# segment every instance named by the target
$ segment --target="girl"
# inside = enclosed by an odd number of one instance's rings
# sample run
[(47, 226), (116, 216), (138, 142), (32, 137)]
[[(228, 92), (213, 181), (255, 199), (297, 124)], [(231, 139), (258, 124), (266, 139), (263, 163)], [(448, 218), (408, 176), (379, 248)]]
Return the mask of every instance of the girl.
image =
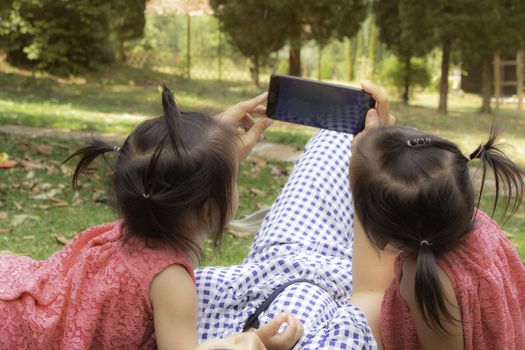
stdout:
[[(525, 345), (525, 268), (516, 251), (497, 224), (476, 208), (476, 200), (467, 164), (474, 159), (480, 159), (483, 165), (480, 198), (488, 166), (494, 170), (495, 190), (494, 209), (502, 190), (505, 196), (505, 208), (515, 212), (524, 195), (524, 172), (504, 155), (495, 143), (498, 133), (497, 127), (493, 127), (488, 141), (467, 156), (463, 155), (455, 144), (439, 137), (406, 127), (381, 126), (377, 117), (371, 113), (364, 132), (357, 137), (352, 145), (353, 157), (350, 167), (350, 181), (354, 199), (356, 219), (356, 237), (354, 261), (354, 293), (349, 302), (360, 307), (366, 315), (380, 348), (393, 349), (523, 349)], [(368, 260), (393, 249), (399, 252), (395, 262), (395, 274), (392, 282), (389, 265), (371, 266)]]
[[(117, 158), (109, 189), (111, 203), (121, 217), (119, 221), (93, 227), (81, 233), (61, 251), (44, 261), (36, 261), (26, 257), (0, 256), (0, 348), (82, 349), (153, 348), (156, 342), (160, 349), (194, 349), (197, 345), (197, 300), (193, 268), (201, 255), (205, 232), (210, 232), (214, 243), (219, 244), (225, 226), (237, 211), (238, 197), (236, 184), (239, 162), (245, 158), (270, 121), (264, 117), (255, 123), (247, 113), (263, 113), (265, 108), (258, 106), (266, 100), (265, 94), (230, 108), (217, 120), (196, 112), (179, 112), (170, 91), (165, 87), (162, 94), (163, 116), (143, 122), (128, 137), (120, 149), (95, 140), (69, 157), (81, 156), (73, 176), (73, 187), (77, 188), (79, 175), (86, 170), (94, 159), (109, 152), (117, 152)], [(250, 342), (272, 349), (290, 349), (302, 334), (302, 327), (292, 315), (281, 315), (256, 332), (247, 334)], [(238, 137), (235, 129), (242, 125), (248, 131)], [(283, 332), (276, 331), (285, 320), (288, 326)]]

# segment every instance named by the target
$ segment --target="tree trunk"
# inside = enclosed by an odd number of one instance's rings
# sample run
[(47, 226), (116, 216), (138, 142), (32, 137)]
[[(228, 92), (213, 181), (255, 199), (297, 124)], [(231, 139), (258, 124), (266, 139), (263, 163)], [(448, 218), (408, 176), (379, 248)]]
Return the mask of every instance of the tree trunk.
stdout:
[(322, 78), (322, 51), (323, 49), (321, 45), (319, 43), (318, 50), (318, 80), (321, 80)]
[(402, 100), (404, 105), (408, 105), (409, 103), (409, 95), (411, 72), (411, 56), (406, 54), (405, 59), (405, 63), (404, 82)]
[(482, 101), (483, 99), (482, 108), (482, 112), (490, 113), (491, 109), (490, 103), (492, 95), (492, 69), (491, 65), (492, 61), (492, 55), (484, 55), (482, 59)]
[(438, 110), (440, 113), (447, 114), (448, 90), (448, 81), (449, 69), (450, 57), (451, 45), (450, 40), (446, 39), (443, 43), (442, 50), (441, 78), (440, 81), (440, 93)]
[(290, 43), (289, 56), (289, 75), (297, 76), (301, 76), (301, 56), (300, 58), (301, 50), (301, 46), (300, 42), (293, 41)]
[(347, 54), (347, 61), (346, 63), (348, 71), (347, 76), (348, 81), (352, 81), (354, 77), (354, 58), (353, 49), (354, 39), (348, 39), (348, 37), (345, 41), (346, 50)]
[(253, 62), (252, 74), (253, 80), (257, 88), (261, 88), (260, 84), (259, 75), (259, 57), (254, 57)]

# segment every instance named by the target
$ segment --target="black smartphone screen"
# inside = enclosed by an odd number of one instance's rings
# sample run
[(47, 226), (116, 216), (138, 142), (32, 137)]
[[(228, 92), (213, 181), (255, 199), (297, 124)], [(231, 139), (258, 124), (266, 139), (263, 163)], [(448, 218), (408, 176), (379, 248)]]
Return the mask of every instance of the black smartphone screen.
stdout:
[(307, 79), (283, 75), (271, 75), (267, 111), (267, 115), (273, 119), (353, 134), (359, 133), (364, 127), (364, 122), (367, 111), (375, 106), (375, 102), (371, 95), (359, 89), (334, 84), (330, 84)]

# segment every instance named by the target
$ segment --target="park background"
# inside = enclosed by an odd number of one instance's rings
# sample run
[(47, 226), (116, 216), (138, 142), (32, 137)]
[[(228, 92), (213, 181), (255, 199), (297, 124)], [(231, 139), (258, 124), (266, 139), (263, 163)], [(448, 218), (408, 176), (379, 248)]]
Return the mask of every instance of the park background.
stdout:
[[(377, 82), (391, 94), (393, 113), (400, 124), (410, 125), (448, 138), (458, 143), (467, 154), (486, 138), (493, 119), (498, 118), (505, 120), (506, 128), (500, 140), (513, 159), (525, 168), (525, 113), (523, 109), (525, 62), (525, 2), (521, 0), (439, 0), (427, 1), (393, 0), (360, 1), (306, 0), (231, 1), (225, 0), (108, 0), (0, 0), (0, 153), (5, 152), (18, 163), (12, 169), (0, 169), (0, 249), (45, 259), (84, 228), (115, 219), (114, 213), (108, 208), (104, 190), (110, 168), (101, 161), (82, 178), (78, 193), (69, 186), (74, 163), (60, 164), (90, 136), (98, 133), (118, 144), (141, 120), (162, 114), (159, 87), (165, 83), (172, 89), (183, 110), (198, 110), (213, 114), (265, 90), (271, 73), (285, 73), (357, 86), (364, 78)], [(241, 168), (239, 218), (271, 204), (280, 191), (292, 168), (292, 163), (252, 155)], [(249, 248), (253, 234), (231, 230), (219, 251), (206, 247), (202, 265), (239, 264)], [(277, 122), (266, 134), (266, 141), (302, 149), (314, 129)], [(503, 227), (525, 260), (525, 208), (521, 207)], [(491, 214), (495, 190), (493, 181), (489, 178), (480, 207)], [(479, 178), (478, 163), (472, 162), (472, 172), (476, 184)], [(502, 223), (502, 202), (496, 208), (494, 218)]]

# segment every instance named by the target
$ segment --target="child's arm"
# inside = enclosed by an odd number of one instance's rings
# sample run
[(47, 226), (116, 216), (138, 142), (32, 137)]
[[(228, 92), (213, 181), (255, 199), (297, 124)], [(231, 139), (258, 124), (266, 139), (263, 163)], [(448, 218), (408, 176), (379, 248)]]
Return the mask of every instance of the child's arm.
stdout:
[(176, 349), (186, 350), (196, 348), (198, 344), (197, 335), (197, 304), (198, 306), (196, 287), (185, 268), (179, 265), (172, 265), (160, 272), (153, 280), (150, 286), (150, 297), (153, 307), (155, 332), (157, 344), (159, 350), (169, 349), (178, 350)]
[(357, 217), (354, 218), (354, 232), (355, 236), (353, 250), (352, 272), (353, 278), (353, 290), (349, 303), (358, 307), (362, 310), (366, 317), (370, 327), (380, 349), (382, 348), (379, 320), (381, 305), (385, 290), (388, 288), (394, 277), (394, 262), (397, 255), (388, 249), (381, 251), (375, 249), (369, 241)]

